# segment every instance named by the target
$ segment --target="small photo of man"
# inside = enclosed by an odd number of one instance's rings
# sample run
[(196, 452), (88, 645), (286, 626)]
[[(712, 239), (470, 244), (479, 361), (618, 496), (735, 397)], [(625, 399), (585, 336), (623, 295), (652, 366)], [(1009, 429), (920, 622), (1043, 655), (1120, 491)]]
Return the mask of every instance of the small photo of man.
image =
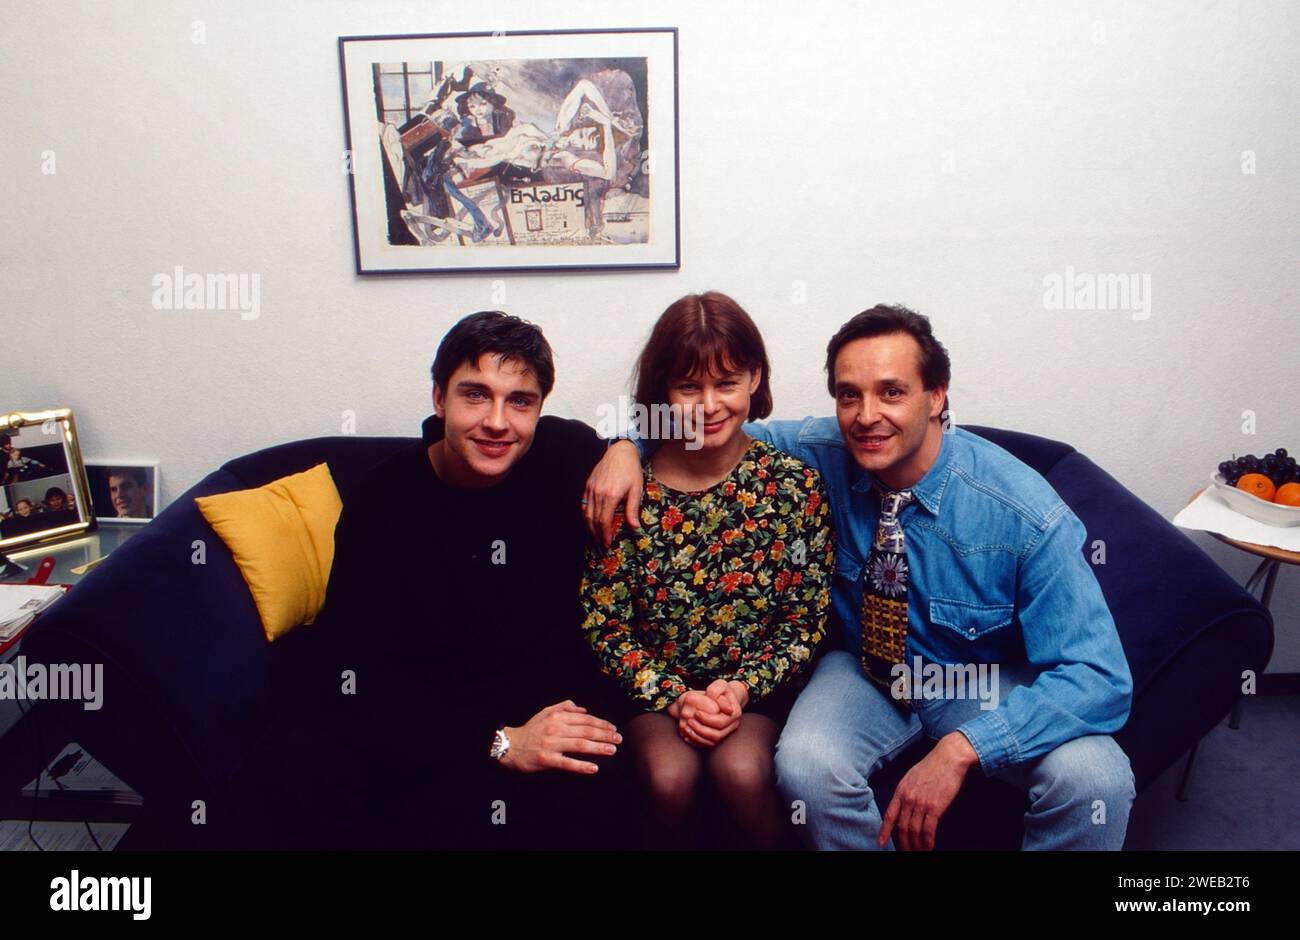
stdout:
[(96, 518), (101, 522), (120, 522), (145, 523), (154, 517), (158, 502), (158, 469), (156, 464), (129, 462), (88, 462), (86, 466)]

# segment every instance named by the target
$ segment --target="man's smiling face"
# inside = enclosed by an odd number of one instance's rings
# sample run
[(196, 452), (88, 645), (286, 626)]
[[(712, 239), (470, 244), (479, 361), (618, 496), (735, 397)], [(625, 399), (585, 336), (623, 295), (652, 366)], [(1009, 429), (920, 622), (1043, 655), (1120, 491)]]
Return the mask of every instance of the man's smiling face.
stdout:
[(463, 363), (451, 375), (445, 391), (436, 385), (433, 397), (435, 412), (446, 421), (440, 473), (446, 483), (469, 487), (483, 487), (498, 484), (530, 448), (540, 414), (543, 395), (536, 375), (518, 360), (504, 359), (489, 351), (480, 356), (476, 363)]
[(900, 332), (853, 340), (840, 349), (833, 363), (837, 419), (844, 440), (856, 462), (890, 488), (902, 489), (917, 483), (937, 458), (942, 442), (942, 430), (938, 420), (946, 398), (946, 386), (925, 390), (920, 370), (920, 345), (907, 333)]
[(125, 474), (109, 473), (109, 495), (118, 517), (144, 517), (144, 493), (131, 476)]

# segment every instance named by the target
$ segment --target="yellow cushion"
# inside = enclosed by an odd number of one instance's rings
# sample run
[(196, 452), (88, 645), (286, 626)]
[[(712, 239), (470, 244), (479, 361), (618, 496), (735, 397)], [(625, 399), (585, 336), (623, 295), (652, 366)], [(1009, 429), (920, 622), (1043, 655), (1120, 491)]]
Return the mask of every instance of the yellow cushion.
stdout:
[(325, 462), (307, 471), (284, 477), (260, 487), (194, 499), (200, 511), (231, 551), (256, 604), (268, 641), (273, 641), (300, 624), (313, 622), (323, 603), (334, 554), (334, 530), (343, 504)]

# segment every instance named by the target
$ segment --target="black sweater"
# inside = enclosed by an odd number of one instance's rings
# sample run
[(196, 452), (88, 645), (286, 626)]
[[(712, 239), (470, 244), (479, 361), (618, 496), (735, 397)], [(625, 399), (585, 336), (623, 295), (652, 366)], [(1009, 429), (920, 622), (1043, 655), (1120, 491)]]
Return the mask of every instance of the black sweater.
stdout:
[[(337, 729), (341, 756), (371, 781), (418, 778), (446, 799), (501, 774), (516, 776), (486, 756), (496, 727), (522, 725), (542, 708), (568, 698), (600, 715), (617, 694), (582, 637), (579, 589), (587, 537), (580, 504), (585, 479), (604, 453), (605, 444), (589, 426), (575, 420), (541, 417), (530, 449), (499, 485), (479, 490), (449, 486), (434, 473), (426, 448), (443, 436), (442, 420), (432, 416), (424, 422), (423, 439), (372, 469), (345, 498), (335, 535), (335, 554), (325, 604), (311, 631), (326, 650), (315, 678)], [(341, 695), (344, 669), (354, 672), (356, 695)]]

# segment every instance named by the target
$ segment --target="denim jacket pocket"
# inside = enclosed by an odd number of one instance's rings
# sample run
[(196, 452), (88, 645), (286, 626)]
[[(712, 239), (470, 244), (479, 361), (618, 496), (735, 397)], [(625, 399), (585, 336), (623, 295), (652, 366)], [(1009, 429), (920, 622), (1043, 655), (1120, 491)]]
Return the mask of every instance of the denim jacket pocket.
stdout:
[(835, 547), (835, 575), (846, 579), (852, 583), (858, 583), (862, 577), (864, 565), (843, 543), (837, 543)]
[(933, 623), (944, 626), (970, 641), (975, 641), (1011, 624), (1014, 618), (1014, 605), (984, 605), (932, 597), (930, 604), (930, 618)]

